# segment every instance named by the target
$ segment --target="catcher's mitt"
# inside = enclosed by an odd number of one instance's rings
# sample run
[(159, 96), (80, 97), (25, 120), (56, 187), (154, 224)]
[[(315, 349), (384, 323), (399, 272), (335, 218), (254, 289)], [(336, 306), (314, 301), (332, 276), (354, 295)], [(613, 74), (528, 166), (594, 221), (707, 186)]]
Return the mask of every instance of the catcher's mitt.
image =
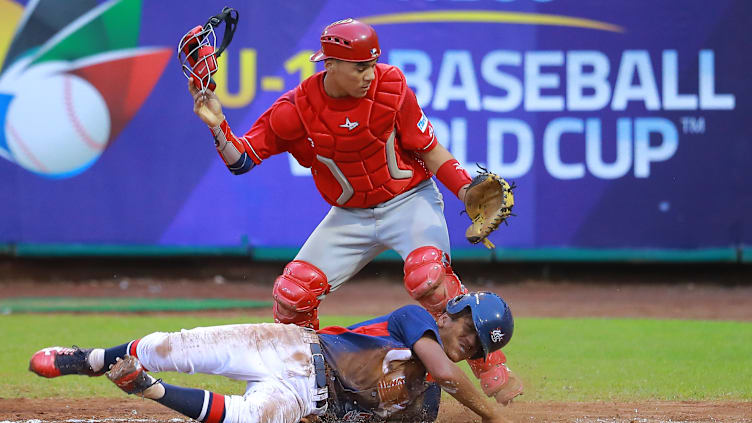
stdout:
[(464, 199), (465, 209), (472, 222), (466, 232), (466, 237), (470, 243), (476, 244), (482, 241), (487, 248), (495, 248), (494, 244), (486, 238), (495, 229), (510, 216), (514, 202), (513, 190), (515, 187), (497, 175), (482, 168), (468, 187)]

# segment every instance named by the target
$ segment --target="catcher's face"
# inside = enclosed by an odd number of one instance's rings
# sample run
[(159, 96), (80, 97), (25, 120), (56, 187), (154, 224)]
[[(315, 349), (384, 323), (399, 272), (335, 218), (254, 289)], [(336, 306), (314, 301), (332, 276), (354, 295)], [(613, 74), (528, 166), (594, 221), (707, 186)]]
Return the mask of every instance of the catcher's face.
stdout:
[(475, 356), (480, 346), (480, 342), (472, 318), (470, 314), (464, 314), (454, 319), (445, 312), (439, 318), (437, 322), (444, 350), (448, 357), (454, 362), (459, 362)]
[(367, 93), (371, 84), (375, 78), (375, 70), (376, 60), (365, 62), (350, 62), (333, 59), (327, 59), (325, 63), (326, 73), (324, 84), (325, 90), (331, 97), (344, 97), (349, 96), (357, 98), (363, 98)]

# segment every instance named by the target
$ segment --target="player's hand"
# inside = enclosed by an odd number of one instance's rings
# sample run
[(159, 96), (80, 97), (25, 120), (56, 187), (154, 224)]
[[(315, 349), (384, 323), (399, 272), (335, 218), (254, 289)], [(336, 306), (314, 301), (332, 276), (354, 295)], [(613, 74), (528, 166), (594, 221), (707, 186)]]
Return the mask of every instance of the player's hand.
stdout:
[(503, 390), (501, 390), (495, 394), (494, 398), (498, 404), (502, 405), (503, 406), (507, 406), (511, 404), (513, 400), (513, 399), (509, 397), (508, 393)]
[(219, 126), (225, 118), (225, 117), (222, 111), (222, 106), (215, 93), (210, 90), (207, 90), (202, 93), (198, 88), (194, 86), (192, 78), (188, 80), (188, 88), (194, 100), (194, 113), (205, 123), (211, 127)]
[(513, 399), (519, 395), (521, 395), (523, 391), (523, 383), (516, 374), (507, 368), (508, 376), (507, 382), (500, 387), (493, 397), (498, 404), (505, 406), (512, 404)]

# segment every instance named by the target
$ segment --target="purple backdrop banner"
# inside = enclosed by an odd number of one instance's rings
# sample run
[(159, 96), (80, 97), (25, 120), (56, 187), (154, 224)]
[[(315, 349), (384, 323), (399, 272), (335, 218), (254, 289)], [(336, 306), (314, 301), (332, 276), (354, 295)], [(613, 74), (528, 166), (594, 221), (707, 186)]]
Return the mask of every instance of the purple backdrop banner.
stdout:
[[(491, 239), (504, 248), (725, 248), (752, 244), (752, 130), (750, 30), (752, 3), (745, 0), (662, 2), (625, 0), (377, 1), (324, 0), (277, 2), (227, 2), (241, 14), (234, 41), (221, 58), (217, 92), (233, 130), (241, 134), (280, 95), (320, 68), (307, 61), (325, 24), (347, 17), (363, 19), (378, 30), (383, 61), (401, 67), (439, 138), (469, 171), (484, 166), (517, 183), (515, 217)], [(5, 122), (0, 145), (0, 244), (29, 243), (236, 246), (246, 239), (254, 247), (299, 247), (329, 209), (316, 190), (309, 172), (286, 155), (273, 157), (243, 176), (232, 176), (217, 155), (208, 129), (196, 118), (174, 50), (181, 35), (221, 10), (221, 3), (200, 1), (81, 1), (79, 10), (55, 11), (56, 1), (19, 2), (0, 1), (5, 30), (0, 36), (5, 59), (0, 78), (0, 112)], [(442, 187), (453, 246), (469, 247), (463, 236), (468, 223), (457, 200)]]

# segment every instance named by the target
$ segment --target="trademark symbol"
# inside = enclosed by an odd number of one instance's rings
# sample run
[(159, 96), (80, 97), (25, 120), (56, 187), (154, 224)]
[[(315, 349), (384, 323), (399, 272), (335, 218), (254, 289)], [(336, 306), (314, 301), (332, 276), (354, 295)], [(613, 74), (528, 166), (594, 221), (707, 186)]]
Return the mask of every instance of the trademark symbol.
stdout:
[(682, 129), (684, 134), (704, 134), (706, 129), (706, 125), (704, 117), (698, 117), (686, 116), (681, 118)]

